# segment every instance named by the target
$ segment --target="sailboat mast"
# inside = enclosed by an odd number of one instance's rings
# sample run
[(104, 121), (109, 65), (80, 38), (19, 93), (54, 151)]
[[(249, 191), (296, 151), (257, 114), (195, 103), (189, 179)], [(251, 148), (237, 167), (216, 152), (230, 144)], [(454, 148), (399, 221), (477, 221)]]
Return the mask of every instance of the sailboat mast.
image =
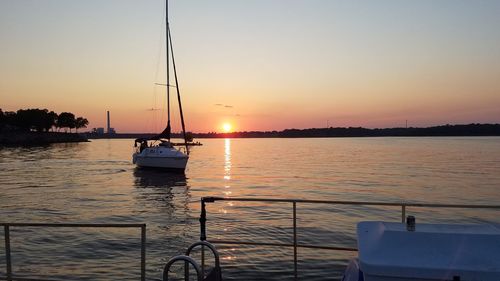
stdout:
[(170, 142), (170, 133), (171, 129), (170, 122), (170, 73), (169, 68), (170, 70), (169, 57), (169, 38), (170, 38), (169, 34), (170, 30), (169, 27), (168, 6), (168, 0), (166, 0), (166, 65), (167, 91), (167, 117), (168, 117), (167, 121), (168, 139)]

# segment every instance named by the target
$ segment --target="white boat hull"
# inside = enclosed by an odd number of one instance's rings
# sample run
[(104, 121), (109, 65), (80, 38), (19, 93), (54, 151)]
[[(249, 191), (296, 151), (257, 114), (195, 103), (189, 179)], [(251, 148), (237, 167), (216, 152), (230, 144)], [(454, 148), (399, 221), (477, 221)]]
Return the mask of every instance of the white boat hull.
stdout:
[(357, 227), (359, 258), (359, 268), (356, 262), (351, 263), (350, 269), (346, 274), (345, 281), (356, 280), (357, 276), (362, 274), (365, 281), (434, 281), (451, 280), (484, 281), (500, 281), (500, 227), (493, 224), (464, 225), (456, 224), (433, 224), (419, 223), (411, 227), (401, 223), (370, 221), (359, 223)]
[(142, 152), (133, 154), (133, 163), (139, 167), (160, 168), (164, 169), (181, 170), (185, 170), (189, 157), (185, 154), (173, 148), (157, 147), (150, 148), (145, 148)]

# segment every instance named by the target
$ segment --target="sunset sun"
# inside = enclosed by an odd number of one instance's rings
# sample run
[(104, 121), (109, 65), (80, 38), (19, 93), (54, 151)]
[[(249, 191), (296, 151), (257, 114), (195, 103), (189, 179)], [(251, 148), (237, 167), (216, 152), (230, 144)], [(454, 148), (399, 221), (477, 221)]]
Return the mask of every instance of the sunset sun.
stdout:
[(230, 123), (224, 123), (222, 126), (223, 132), (228, 133), (231, 131), (232, 127)]

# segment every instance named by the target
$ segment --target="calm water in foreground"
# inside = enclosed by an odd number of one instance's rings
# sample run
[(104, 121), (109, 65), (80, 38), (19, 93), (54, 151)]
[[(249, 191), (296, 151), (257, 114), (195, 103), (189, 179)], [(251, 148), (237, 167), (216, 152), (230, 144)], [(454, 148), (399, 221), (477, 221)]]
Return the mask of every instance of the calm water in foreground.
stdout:
[[(53, 145), (41, 148), (0, 148), (0, 222), (147, 223), (147, 280), (161, 280), (162, 267), (169, 258), (184, 251), (188, 245), (199, 238), (199, 199), (203, 196), (220, 196), (346, 200), (397, 202), (402, 201), (477, 204), (498, 204), (500, 197), (500, 138), (369, 138), (319, 139), (231, 139), (201, 140), (205, 145), (193, 149), (185, 176), (138, 170), (131, 164), (132, 140), (95, 140), (89, 143)], [(43, 229), (14, 227), (11, 231), (13, 272), (33, 277), (66, 280), (138, 280), (140, 276), (140, 230), (86, 229)], [(208, 238), (241, 240), (245, 241), (290, 243), (292, 239), (291, 204), (219, 202), (208, 205)], [(356, 246), (355, 227), (359, 220), (400, 220), (400, 210), (396, 208), (361, 207), (298, 204), (299, 243), (335, 246)], [(293, 252), (291, 248), (220, 246), (224, 276), (229, 280), (289, 280), (293, 275)], [(346, 262), (354, 254), (335, 251), (299, 249), (299, 276), (301, 280), (333, 280), (340, 277)], [(463, 222), (467, 223), (500, 222), (500, 211), (430, 210), (423, 208), (409, 208), (408, 213), (417, 216), (417, 222)], [(3, 230), (0, 230), (0, 274), (5, 275)]]

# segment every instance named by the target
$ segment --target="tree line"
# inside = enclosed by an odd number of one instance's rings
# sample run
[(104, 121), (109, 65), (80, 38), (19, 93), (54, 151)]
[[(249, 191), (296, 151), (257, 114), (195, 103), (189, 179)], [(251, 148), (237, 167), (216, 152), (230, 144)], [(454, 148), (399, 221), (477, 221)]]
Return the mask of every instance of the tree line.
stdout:
[(377, 128), (373, 129), (358, 127), (340, 127), (297, 129), (286, 129), (282, 131), (250, 131), (226, 133), (218, 133), (214, 132), (204, 133), (195, 133), (193, 137), (202, 138), (307, 138), (330, 137), (410, 137), (433, 136), (500, 136), (500, 124), (474, 124), (456, 125), (444, 125), (420, 128), (416, 127), (402, 128)]
[(70, 133), (74, 128), (77, 133), (77, 129), (86, 128), (89, 123), (87, 119), (82, 117), (75, 117), (74, 113), (67, 112), (63, 112), (59, 114), (56, 113), (47, 109), (40, 109), (20, 109), (15, 112), (13, 111), (8, 111), (4, 112), (0, 108), (0, 130), (19, 131), (34, 131), (39, 132), (60, 131), (62, 128), (66, 133), (69, 129)]

